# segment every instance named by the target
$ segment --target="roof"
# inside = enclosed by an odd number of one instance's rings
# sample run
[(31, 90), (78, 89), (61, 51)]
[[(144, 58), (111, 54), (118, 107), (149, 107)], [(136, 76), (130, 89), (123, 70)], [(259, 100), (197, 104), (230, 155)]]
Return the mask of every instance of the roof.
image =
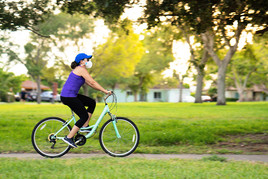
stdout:
[[(36, 83), (32, 81), (28, 80), (23, 82), (22, 83), (21, 87), (27, 89), (37, 89), (37, 83)], [(41, 84), (41, 90), (49, 90), (50, 88), (46, 86)]]
[(261, 84), (262, 85), (254, 85), (253, 87), (253, 91), (256, 92), (266, 92), (264, 93), (268, 94), (268, 90), (265, 85)]
[[(253, 87), (245, 89), (245, 91), (261, 92), (264, 92), (268, 94), (268, 89), (264, 86), (266, 85), (254, 85)], [(228, 87), (227, 90), (228, 91), (237, 91), (237, 88), (230, 86), (232, 87)]]

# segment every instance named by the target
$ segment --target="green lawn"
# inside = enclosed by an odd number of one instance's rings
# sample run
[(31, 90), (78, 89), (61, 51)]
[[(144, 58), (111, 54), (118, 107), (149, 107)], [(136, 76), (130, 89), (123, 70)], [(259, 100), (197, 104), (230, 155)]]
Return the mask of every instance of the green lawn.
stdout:
[(96, 157), (98, 158), (77, 159), (79, 158), (69, 159), (43, 159), (39, 160), (27, 159), (0, 158), (0, 178), (80, 178), (99, 178), (103, 179), (124, 178), (131, 178), (135, 179), (140, 178), (177, 178), (175, 179), (186, 178), (209, 178), (211, 179), (234, 178), (265, 179), (268, 175), (268, 167), (266, 163), (246, 162), (237, 162), (233, 161), (223, 162), (216, 161), (171, 159), (167, 160), (164, 159), (160, 160), (150, 159), (152, 160), (137, 158), (124, 158)]
[[(237, 150), (213, 148), (213, 146), (220, 142), (226, 141), (228, 137), (247, 134), (260, 134), (267, 135), (268, 131), (268, 102), (249, 102), (247, 103), (229, 103), (225, 106), (218, 106), (213, 103), (194, 104), (192, 103), (119, 103), (117, 113), (118, 116), (128, 117), (136, 123), (140, 131), (141, 137), (140, 144), (136, 151), (140, 153), (244, 153), (242, 149)], [(61, 104), (42, 104), (28, 103), (24, 104), (18, 103), (0, 104), (0, 124), (1, 128), (0, 133), (0, 153), (17, 152), (35, 152), (31, 143), (31, 132), (37, 122), (46, 117), (55, 116), (65, 119), (69, 118), (71, 114), (69, 108)], [(85, 145), (70, 151), (79, 153), (102, 152), (101, 148), (98, 142), (98, 132), (93, 138), (89, 139)], [(97, 107), (90, 124), (97, 119), (105, 104), (99, 103)]]

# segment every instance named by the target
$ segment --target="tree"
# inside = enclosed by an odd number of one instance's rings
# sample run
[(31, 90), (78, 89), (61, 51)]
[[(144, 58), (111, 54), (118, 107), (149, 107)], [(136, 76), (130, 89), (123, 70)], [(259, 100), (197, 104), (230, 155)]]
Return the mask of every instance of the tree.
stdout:
[(29, 30), (41, 36), (45, 36), (40, 33), (39, 33), (37, 27), (36, 29), (36, 25), (44, 21), (45, 17), (49, 15), (54, 9), (53, 5), (50, 0), (40, 0), (30, 1), (20, 0), (12, 1), (0, 0), (0, 29), (3, 30), (8, 30), (15, 31), (21, 28), (24, 28)]
[(6, 101), (10, 102), (7, 97), (8, 95), (8, 93), (12, 93), (19, 92), (21, 88), (21, 84), (24, 79), (25, 81), (25, 76), (15, 76), (14, 73), (4, 71), (3, 68), (0, 68), (0, 87), (1, 85), (0, 92), (0, 101)]
[[(208, 52), (204, 49), (204, 45), (201, 41), (201, 35), (196, 32), (192, 30), (191, 23), (184, 19), (189, 19), (186, 13), (179, 12), (181, 9), (184, 3), (178, 2), (162, 1), (162, 4), (157, 1), (147, 1), (145, 12), (145, 20), (148, 24), (150, 28), (162, 22), (167, 22), (171, 24), (178, 29), (179, 33), (181, 33), (184, 39), (189, 46), (190, 54), (191, 54), (190, 58), (190, 62), (195, 68), (197, 72), (197, 76), (196, 81), (197, 86), (195, 96), (195, 103), (202, 103), (201, 94), (202, 96), (203, 83), (203, 79), (205, 75), (205, 66), (209, 57)], [(182, 79), (182, 77), (179, 78)]]
[[(80, 53), (82, 48), (84, 47), (84, 43), (85, 39), (89, 39), (94, 29), (94, 19), (80, 14), (72, 14), (72, 15), (65, 13), (60, 13), (56, 15), (51, 15), (48, 19), (39, 25), (40, 33), (45, 34), (49, 34), (51, 42), (55, 47), (59, 53), (66, 54), (66, 47), (72, 47), (72, 49), (78, 53)], [(60, 69), (70, 71), (70, 65), (65, 64), (66, 60), (59, 57), (59, 55), (53, 55), (55, 60), (58, 61), (57, 65)], [(88, 86), (83, 84), (84, 95), (88, 95)], [(65, 74), (62, 71), (61, 74)], [(63, 75), (67, 76), (68, 74)]]
[[(216, 63), (218, 67), (218, 92), (217, 105), (226, 105), (225, 94), (225, 78), (227, 66), (237, 49), (240, 37), (243, 30), (250, 24), (256, 27), (263, 27), (267, 30), (267, 13), (268, 6), (267, 1), (263, 0), (257, 2), (249, 0), (241, 1), (235, 1), (235, 2), (226, 0), (218, 1), (200, 1), (195, 0), (171, 1), (165, 0), (160, 2), (156, 0), (149, 0), (147, 4), (145, 12), (147, 16), (146, 19), (150, 26), (154, 26), (161, 21), (161, 17), (166, 17), (170, 19), (174, 25), (180, 24), (179, 17), (183, 17), (183, 22), (185, 22), (189, 25), (191, 31), (200, 35), (204, 44), (205, 49)], [(220, 59), (217, 53), (219, 46), (229, 48), (223, 59)]]
[(50, 48), (47, 43), (46, 38), (40, 38), (36, 36), (32, 36), (32, 41), (26, 44), (25, 47), (25, 53), (27, 54), (26, 58), (22, 59), (18, 59), (27, 69), (28, 70), (28, 74), (36, 81), (37, 85), (37, 103), (40, 103), (41, 101), (41, 96), (40, 98), (41, 90), (41, 83), (42, 69), (46, 66), (48, 58), (48, 54), (50, 50)]
[(143, 37), (144, 35), (144, 40), (142, 40), (145, 52), (142, 57), (140, 62), (136, 66), (134, 75), (124, 80), (127, 88), (130, 88), (134, 95), (136, 102), (137, 100), (137, 93), (140, 92), (141, 96), (141, 101), (145, 101), (145, 95), (147, 92), (149, 87), (154, 84), (155, 78), (159, 78), (164, 70), (168, 67), (170, 62), (174, 61), (173, 52), (172, 54), (173, 40), (180, 37), (176, 36), (176, 37), (173, 36), (177, 35), (176, 29), (169, 25), (159, 25), (153, 29), (144, 32)]
[[(191, 32), (184, 29), (188, 27), (188, 25), (183, 25), (179, 26), (178, 24), (179, 27), (182, 31), (184, 35), (184, 37), (186, 41), (189, 46), (191, 57), (190, 56), (190, 61), (197, 71), (197, 73), (196, 84), (197, 84), (195, 96), (195, 103), (202, 103), (202, 97), (201, 99), (202, 93), (204, 80), (205, 72), (205, 67), (209, 57), (207, 50), (205, 49), (204, 48), (203, 43), (201, 46), (200, 37), (198, 34), (195, 34), (195, 43), (191, 43), (190, 38), (193, 35), (190, 33)], [(197, 44), (200, 44), (200, 46), (197, 46)], [(180, 97), (180, 101), (182, 100)]]
[[(12, 47), (16, 47), (17, 45), (18, 44), (14, 44), (11, 40), (10, 42), (10, 36), (9, 32), (5, 31), (0, 32), (2, 33), (0, 37), (0, 57), (3, 57), (4, 54), (7, 55), (7, 58), (14, 58), (16, 57), (16, 53), (12, 50)], [(10, 65), (8, 64), (8, 63), (4, 65), (6, 66)]]
[(260, 63), (260, 67), (259, 65), (257, 69), (255, 74), (254, 72), (249, 79), (249, 84), (252, 85), (258, 85), (263, 86), (264, 91), (265, 89), (266, 94), (268, 94), (268, 57), (267, 59), (268, 53), (268, 32), (267, 32), (261, 35), (255, 35), (254, 38), (253, 49), (254, 54)]
[(107, 87), (114, 89), (117, 83), (121, 77), (128, 77), (134, 74), (135, 66), (140, 60), (144, 52), (142, 44), (139, 40), (139, 36), (133, 32), (132, 24), (129, 20), (125, 19), (120, 23), (118, 28), (111, 35), (107, 40), (107, 42), (103, 44), (98, 46), (95, 50), (93, 55), (96, 60), (95, 62), (93, 58), (94, 69), (93, 67), (90, 72), (94, 78), (97, 78), (105, 82)]
[[(236, 54), (234, 56), (231, 62), (228, 70), (229, 72), (227, 74), (229, 78), (229, 83), (235, 85), (238, 91), (239, 95), (239, 102), (247, 100), (244, 95), (244, 90), (245, 92), (246, 88), (251, 87), (254, 85), (259, 84), (267, 85), (267, 81), (268, 61), (267, 57), (268, 53), (267, 48), (267, 44), (264, 43), (266, 42), (259, 41), (259, 43), (255, 37), (255, 40), (253, 44), (248, 44), (240, 51)], [(261, 83), (260, 84), (258, 78), (262, 78)], [(264, 38), (265, 40), (265, 37), (261, 37)]]
[(257, 69), (260, 64), (259, 60), (257, 59), (252, 50), (252, 47), (249, 45), (247, 45), (244, 50), (234, 55), (233, 59), (230, 64), (229, 69), (230, 67), (231, 78), (233, 81), (234, 82), (239, 94), (239, 100), (237, 101), (241, 102), (246, 100), (244, 96), (244, 92), (245, 90), (248, 86), (248, 80), (252, 73), (256, 72)]
[(40, 33), (46, 36), (50, 36), (50, 38), (41, 37), (34, 34), (31, 35), (31, 41), (25, 45), (25, 51), (28, 57), (24, 58), (21, 58), (18, 56), (15, 58), (10, 59), (10, 61), (17, 61), (24, 65), (27, 69), (30, 76), (36, 81), (37, 85), (37, 102), (39, 103), (41, 102), (40, 95), (41, 91), (40, 87), (41, 83), (41, 78), (47, 63), (51, 57), (57, 60), (57, 55), (51, 53), (51, 48), (53, 44), (57, 46), (58, 49), (64, 51), (66, 44), (60, 42), (62, 42), (71, 39), (73, 42), (78, 43), (78, 40), (84, 37), (86, 34), (92, 32), (93, 26), (87, 23), (91, 20), (85, 18), (81, 15), (74, 15), (72, 16), (68, 14), (61, 14), (56, 15), (52, 15), (43, 22), (36, 25), (36, 28), (38, 28)]
[(184, 77), (185, 79), (188, 75), (187, 72), (184, 74), (178, 74), (175, 69), (173, 72), (173, 77), (177, 79), (179, 83), (179, 101), (177, 102), (182, 102), (183, 91), (184, 83)]
[(124, 10), (127, 5), (135, 3), (133, 2), (135, 1), (127, 0), (120, 0), (122, 1), (114, 0), (95, 0), (91, 1), (85, 0), (73, 0), (69, 1), (63, 0), (57, 0), (57, 4), (61, 6), (62, 11), (72, 14), (77, 13), (84, 14), (90, 16), (100, 17), (104, 19), (106, 23), (107, 24), (111, 27), (112, 27), (116, 24)]

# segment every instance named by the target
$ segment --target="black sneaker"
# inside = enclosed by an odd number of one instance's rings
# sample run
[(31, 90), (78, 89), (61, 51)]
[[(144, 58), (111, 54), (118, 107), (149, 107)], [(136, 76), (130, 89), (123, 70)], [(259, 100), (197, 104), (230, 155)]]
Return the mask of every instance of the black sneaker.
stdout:
[(78, 148), (77, 147), (71, 138), (67, 138), (67, 137), (66, 135), (63, 139), (63, 141), (69, 145), (74, 148)]
[(84, 127), (80, 128), (80, 132), (83, 133), (87, 133), (91, 132), (92, 129), (91, 128), (89, 129), (84, 129), (88, 127), (90, 126), (88, 126), (86, 127)]

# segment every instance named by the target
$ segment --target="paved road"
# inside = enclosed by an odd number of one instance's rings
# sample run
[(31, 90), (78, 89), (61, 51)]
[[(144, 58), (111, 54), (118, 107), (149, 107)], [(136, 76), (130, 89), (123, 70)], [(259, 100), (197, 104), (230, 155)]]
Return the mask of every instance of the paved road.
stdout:
[[(134, 157), (140, 158), (151, 159), (171, 159), (175, 158), (184, 159), (202, 159), (203, 157), (212, 156), (208, 154), (199, 155), (197, 154), (133, 154), (127, 157), (131, 158)], [(253, 161), (268, 162), (268, 155), (216, 155), (218, 156), (227, 158), (228, 160), (247, 161)], [(45, 158), (35, 153), (13, 153), (9, 154), (0, 154), (1, 158), (5, 157), (16, 158), (26, 158), (41, 159), (45, 159)], [(69, 153), (60, 158), (62, 158), (66, 159), (71, 158), (83, 158), (102, 157), (110, 157), (109, 155), (103, 154), (75, 154)]]

